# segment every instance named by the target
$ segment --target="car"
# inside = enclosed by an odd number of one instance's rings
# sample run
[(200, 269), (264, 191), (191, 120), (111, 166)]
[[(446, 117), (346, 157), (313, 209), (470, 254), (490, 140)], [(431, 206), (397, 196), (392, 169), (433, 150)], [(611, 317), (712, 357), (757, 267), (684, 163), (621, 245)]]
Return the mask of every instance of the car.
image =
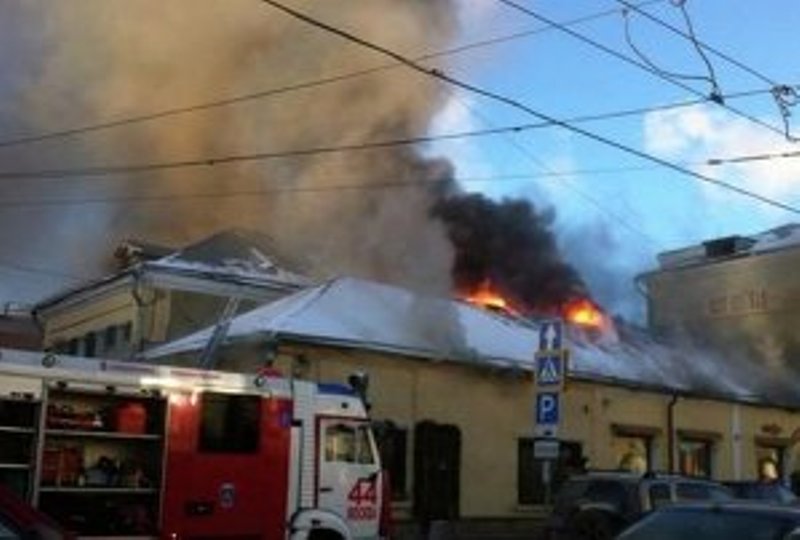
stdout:
[(604, 540), (613, 538), (616, 534), (648, 513), (661, 507), (683, 501), (733, 501), (733, 495), (727, 487), (713, 481), (676, 475), (649, 473), (643, 475), (634, 473), (613, 471), (609, 472), (592, 472), (571, 477), (561, 488), (555, 500), (552, 512), (545, 524), (545, 537), (549, 540)]
[(683, 540), (687, 539), (718, 540), (800, 540), (800, 509), (791, 506), (754, 503), (732, 502), (734, 503), (720, 503), (684, 505), (676, 505), (663, 508), (649, 515), (630, 527), (619, 536), (616, 540)]
[(0, 539), (5, 540), (75, 540), (75, 536), (61, 528), (54, 520), (34, 508), (19, 498), (10, 490), (0, 484)]
[(765, 501), (784, 504), (800, 504), (800, 499), (788, 488), (778, 482), (748, 481), (723, 482), (733, 493), (736, 498), (754, 501)]

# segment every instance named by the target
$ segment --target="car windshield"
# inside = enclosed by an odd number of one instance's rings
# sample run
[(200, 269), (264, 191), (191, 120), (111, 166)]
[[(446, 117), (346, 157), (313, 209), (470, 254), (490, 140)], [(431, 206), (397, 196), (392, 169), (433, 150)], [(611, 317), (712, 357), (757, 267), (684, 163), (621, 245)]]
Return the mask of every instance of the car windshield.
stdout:
[(782, 517), (767, 515), (708, 510), (673, 510), (657, 512), (634, 526), (620, 536), (619, 540), (780, 540), (792, 529), (792, 521)]

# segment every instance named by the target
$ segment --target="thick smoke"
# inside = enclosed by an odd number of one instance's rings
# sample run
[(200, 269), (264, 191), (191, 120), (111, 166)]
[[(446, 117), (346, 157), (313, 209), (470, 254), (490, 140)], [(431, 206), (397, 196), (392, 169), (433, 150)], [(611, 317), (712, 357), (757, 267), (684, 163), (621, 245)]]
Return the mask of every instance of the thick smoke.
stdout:
[[(82, 205), (12, 208), (0, 214), (0, 254), (85, 278), (100, 273), (116, 241), (132, 236), (170, 245), (182, 245), (229, 227), (255, 228), (271, 235), (281, 247), (318, 263), (322, 272), (359, 274), (438, 292), (449, 290), (452, 252), (442, 224), (428, 217), (437, 192), (427, 188), (385, 187), (388, 182), (449, 179), (452, 170), (447, 163), (423, 158), (409, 148), (178, 170), (155, 174), (1, 183), (0, 198), (16, 199), (137, 197), (251, 192), (245, 196), (195, 197)], [(254, 0), (195, 0), (191, 2), (82, 0), (78, 2), (27, 1), (0, 3), (0, 32), (8, 21), (25, 21), (23, 48), (0, 52), (4, 73), (15, 73), (13, 82), (0, 78), (5, 87), (0, 115), (0, 139), (146, 113), (282, 86), (384, 64), (386, 59), (289, 18)], [(344, 144), (424, 134), (445, 96), (438, 84), (402, 68), (270, 98), (36, 145), (0, 149), (0, 170), (82, 167), (110, 163), (142, 163)], [(367, 2), (293, 2), (315, 16), (410, 55), (445, 47), (457, 32), (457, 10), (453, 0), (371, 0)], [(8, 297), (14, 289), (4, 275), (0, 292)]]
[(515, 307), (526, 312), (550, 312), (558, 310), (564, 303), (578, 296), (587, 296), (586, 288), (577, 271), (563, 260), (551, 228), (555, 217), (553, 211), (539, 212), (529, 201), (510, 199), (495, 202), (479, 194), (448, 196), (437, 203), (433, 210), (434, 215), (447, 224), (448, 235), (455, 249), (453, 273), (456, 287), (460, 290), (473, 291), (487, 280), (505, 296), (510, 297)]

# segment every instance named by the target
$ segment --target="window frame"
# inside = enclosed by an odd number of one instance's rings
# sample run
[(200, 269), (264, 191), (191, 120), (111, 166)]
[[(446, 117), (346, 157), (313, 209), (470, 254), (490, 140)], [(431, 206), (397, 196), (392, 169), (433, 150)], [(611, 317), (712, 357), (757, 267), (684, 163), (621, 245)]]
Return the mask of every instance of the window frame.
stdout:
[[(701, 478), (710, 479), (714, 477), (715, 466), (714, 461), (715, 441), (707, 438), (685, 436), (679, 438), (677, 443), (678, 465), (680, 473), (691, 478)], [(683, 443), (696, 444), (702, 445), (702, 451), (707, 467), (707, 474), (702, 475), (691, 474), (684, 469), (682, 446)]]
[[(370, 422), (364, 420), (353, 418), (321, 417), (321, 422), (330, 421), (331, 423), (325, 425), (319, 430), (322, 441), (321, 449), (322, 453), (322, 457), (325, 463), (358, 466), (372, 466), (378, 463), (379, 452), (371, 430), (371, 426)], [(329, 429), (343, 426), (352, 429), (353, 433), (352, 458), (344, 460), (336, 458), (329, 457), (328, 441), (329, 439)], [(362, 461), (361, 456), (361, 452), (365, 442), (369, 452), (369, 461)]]

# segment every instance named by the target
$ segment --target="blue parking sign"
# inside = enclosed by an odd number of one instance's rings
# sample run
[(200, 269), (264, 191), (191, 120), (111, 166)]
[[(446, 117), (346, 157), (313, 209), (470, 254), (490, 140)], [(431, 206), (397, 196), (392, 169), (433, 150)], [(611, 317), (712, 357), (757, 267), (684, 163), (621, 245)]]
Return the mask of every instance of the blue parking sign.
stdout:
[(557, 425), (559, 422), (560, 394), (556, 392), (539, 392), (536, 397), (536, 425)]

